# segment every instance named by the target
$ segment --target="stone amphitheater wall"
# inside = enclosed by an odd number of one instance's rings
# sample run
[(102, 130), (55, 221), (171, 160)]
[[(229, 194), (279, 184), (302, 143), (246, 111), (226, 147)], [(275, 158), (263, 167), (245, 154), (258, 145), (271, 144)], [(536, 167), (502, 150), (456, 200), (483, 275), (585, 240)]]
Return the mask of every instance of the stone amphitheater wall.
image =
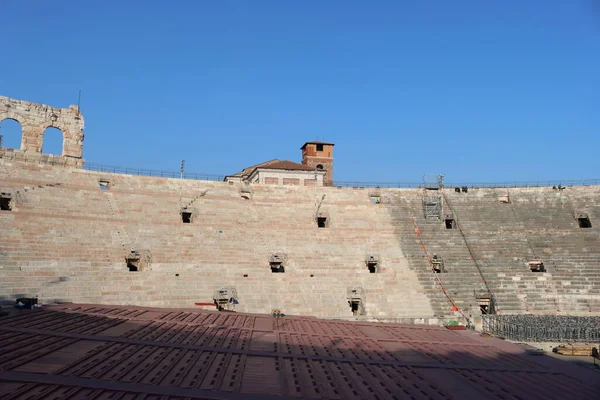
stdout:
[[(211, 303), (218, 288), (235, 288), (239, 298), (238, 311), (265, 313), (277, 308), (283, 313), (335, 318), (359, 318), (429, 322), (478, 314), (477, 294), (489, 290), (496, 298), (496, 306), (501, 313), (600, 314), (600, 249), (599, 245), (600, 187), (570, 187), (560, 191), (549, 188), (472, 189), (465, 193), (443, 190), (444, 213), (451, 213), (460, 229), (446, 229), (444, 222), (426, 222), (422, 209), (422, 189), (365, 189), (253, 185), (251, 195), (228, 183), (119, 175), (0, 158), (0, 191), (11, 195), (11, 210), (0, 211), (0, 298), (9, 303), (19, 296), (39, 296), (41, 301), (69, 301), (82, 303), (188, 307), (196, 303)], [(351, 288), (361, 293), (365, 315), (354, 317), (347, 299)], [(132, 249), (143, 255), (143, 270), (131, 272), (125, 260)], [(447, 273), (433, 274), (428, 260), (434, 252), (444, 258)], [(285, 255), (285, 273), (272, 273), (268, 259), (275, 253)], [(530, 272), (526, 260), (534, 255), (543, 259), (548, 271), (543, 273)], [(379, 273), (370, 273), (364, 259), (372, 253), (379, 259)], [(577, 213), (586, 213), (592, 222), (592, 228), (578, 228)], [(195, 214), (192, 223), (183, 223), (180, 212), (185, 206)], [(317, 211), (328, 218), (327, 228), (318, 228), (315, 219)], [(379, 196), (379, 205), (371, 202), (370, 196)], [(508, 194), (510, 203), (500, 202)]]

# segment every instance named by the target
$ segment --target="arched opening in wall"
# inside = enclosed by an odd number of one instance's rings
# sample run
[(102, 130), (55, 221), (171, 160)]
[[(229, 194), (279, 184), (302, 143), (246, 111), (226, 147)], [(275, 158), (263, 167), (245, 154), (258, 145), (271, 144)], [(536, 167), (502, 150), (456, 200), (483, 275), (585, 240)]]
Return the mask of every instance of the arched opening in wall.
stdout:
[(2, 137), (0, 145), (1, 148), (21, 149), (22, 133), (22, 128), (20, 124), (16, 120), (10, 119), (7, 119), (0, 121), (0, 136)]
[(63, 151), (63, 133), (60, 129), (53, 127), (48, 127), (44, 132), (42, 142), (42, 148), (41, 153), (47, 154), (62, 155)]
[(323, 170), (324, 168), (322, 164), (317, 164), (316, 167), (317, 170)]

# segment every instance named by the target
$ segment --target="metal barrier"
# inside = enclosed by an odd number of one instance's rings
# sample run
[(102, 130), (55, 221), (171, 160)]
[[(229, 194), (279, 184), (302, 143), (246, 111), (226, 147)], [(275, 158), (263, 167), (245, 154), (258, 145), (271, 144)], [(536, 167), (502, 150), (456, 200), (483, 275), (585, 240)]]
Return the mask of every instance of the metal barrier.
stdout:
[[(474, 188), (507, 188), (526, 187), (583, 186), (600, 185), (600, 179), (589, 179), (585, 180), (549, 181), (524, 181), (502, 182), (457, 183), (444, 183), (445, 188), (463, 187)], [(424, 183), (389, 182), (372, 182), (350, 181), (334, 181), (332, 185), (337, 187), (366, 188), (424, 188)]]
[(202, 173), (186, 173), (158, 170), (135, 168), (111, 166), (89, 163), (85, 163), (83, 168), (87, 170), (121, 174), (125, 174), (154, 177), (175, 178), (181, 178), (191, 180), (224, 181), (225, 175), (210, 174)]
[[(136, 168), (112, 166), (87, 162), (82, 165), (85, 170), (155, 177), (176, 178), (195, 180), (223, 181), (226, 175), (220, 174), (196, 173), (183, 173), (170, 171)], [(600, 185), (600, 179), (587, 179), (583, 180), (529, 181), (494, 182), (462, 183), (444, 183), (444, 187), (449, 188), (455, 187), (482, 188), (501, 188), (522, 187), (585, 186)], [(375, 182), (353, 181), (334, 181), (331, 186), (340, 187), (346, 187), (359, 189), (368, 188), (424, 188), (424, 182)], [(11, 159), (43, 164), (62, 165), (68, 164), (64, 157), (58, 157), (46, 159), (45, 154), (32, 157), (17, 153), (9, 153), (0, 154), (0, 158)]]
[(577, 342), (600, 343), (600, 317), (558, 316), (534, 315), (483, 315), (483, 332), (503, 337), (510, 340), (529, 342)]

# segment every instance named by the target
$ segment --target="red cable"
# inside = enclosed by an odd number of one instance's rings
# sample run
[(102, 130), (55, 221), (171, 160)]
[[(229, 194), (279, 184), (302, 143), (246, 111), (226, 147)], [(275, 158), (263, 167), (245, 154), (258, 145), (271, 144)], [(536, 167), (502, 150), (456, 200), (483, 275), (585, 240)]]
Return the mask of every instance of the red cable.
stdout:
[[(413, 221), (415, 234), (419, 239), (421, 243), (421, 247), (424, 252), (432, 271), (434, 271), (433, 264), (431, 258), (430, 258), (425, 245), (418, 228), (415, 217), (412, 217)], [(437, 281), (446, 297), (457, 311), (469, 322), (469, 318), (465, 314), (456, 304), (450, 296), (443, 285), (439, 278), (437, 273), (434, 273), (436, 281)]]

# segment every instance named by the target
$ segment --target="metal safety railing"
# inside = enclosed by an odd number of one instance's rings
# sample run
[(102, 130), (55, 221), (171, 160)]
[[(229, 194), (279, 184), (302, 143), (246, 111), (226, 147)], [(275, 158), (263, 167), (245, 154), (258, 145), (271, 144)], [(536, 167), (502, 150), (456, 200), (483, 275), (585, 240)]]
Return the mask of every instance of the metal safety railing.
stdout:
[[(600, 179), (585, 179), (581, 180), (553, 180), (545, 181), (541, 180), (533, 181), (508, 181), (500, 182), (450, 183), (444, 183), (444, 187), (449, 188), (459, 187), (478, 188), (505, 188), (528, 187), (542, 187), (565, 186), (583, 186), (600, 185)], [(365, 188), (425, 188), (422, 182), (418, 183), (402, 182), (372, 182), (350, 181), (334, 181), (332, 185), (338, 187)]]
[[(220, 174), (179, 172), (131, 167), (123, 167), (85, 162), (82, 167), (87, 170), (123, 174), (171, 178), (180, 178), (194, 180), (223, 181), (226, 175)], [(527, 187), (582, 186), (600, 185), (600, 179), (583, 179), (581, 180), (553, 180), (488, 182), (454, 183), (444, 183), (444, 187), (495, 188)], [(65, 157), (42, 154), (26, 155), (21, 152), (0, 152), (0, 158), (12, 159), (42, 164), (63, 165), (72, 165), (74, 160), (69, 160)], [(330, 185), (335, 187), (364, 188), (424, 188), (424, 182), (380, 182), (358, 181), (335, 181)]]
[(600, 317), (568, 316), (536, 315), (482, 315), (484, 332), (516, 341), (533, 342), (583, 342), (596, 343), (600, 342)]
[(170, 171), (136, 168), (111, 166), (99, 164), (85, 163), (83, 168), (87, 170), (120, 174), (125, 174), (154, 177), (175, 178), (181, 178), (191, 180), (224, 181), (225, 175), (201, 173), (176, 172)]

